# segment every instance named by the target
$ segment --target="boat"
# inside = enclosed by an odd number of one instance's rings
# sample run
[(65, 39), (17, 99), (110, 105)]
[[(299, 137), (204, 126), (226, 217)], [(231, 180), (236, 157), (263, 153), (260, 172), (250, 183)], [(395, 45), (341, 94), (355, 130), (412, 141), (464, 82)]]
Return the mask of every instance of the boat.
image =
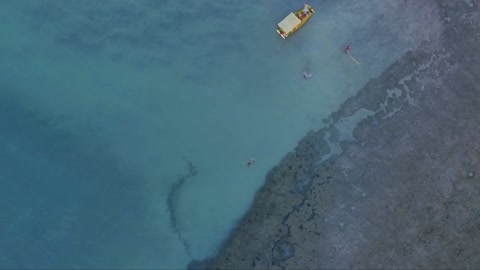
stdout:
[[(278, 24), (277, 31), (282, 38), (285, 39), (292, 34), (302, 27), (310, 18), (315, 12), (313, 8), (307, 3), (306, 3), (304, 7), (295, 12), (292, 12), (287, 16)], [(308, 9), (308, 13), (305, 12), (305, 9)]]

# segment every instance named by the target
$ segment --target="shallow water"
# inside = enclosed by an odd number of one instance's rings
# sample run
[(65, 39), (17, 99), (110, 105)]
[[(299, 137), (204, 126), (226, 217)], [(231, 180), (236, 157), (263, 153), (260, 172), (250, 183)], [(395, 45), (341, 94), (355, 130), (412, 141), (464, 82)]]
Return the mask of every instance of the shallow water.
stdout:
[[(422, 40), (434, 38), (434, 26), (418, 31), (435, 11), (418, 16), (414, 3), (399, 1), (313, 1), (316, 13), (305, 27), (284, 41), (275, 32), (275, 24), (301, 4), (288, 1), (282, 3), (230, 1), (59, 1), (31, 1), (0, 1), (0, 95), (2, 126), (2, 161), (0, 197), (4, 206), (0, 231), (0, 265), (9, 268), (95, 267), (112, 268), (183, 268), (192, 258), (201, 259), (215, 253), (236, 222), (251, 204), (255, 191), (263, 184), (265, 173), (283, 157), (308, 130), (321, 128), (323, 119), (369, 80)], [(352, 47), (352, 55), (362, 63), (358, 66), (344, 55), (343, 48), (349, 43)], [(314, 72), (311, 79), (303, 80), (302, 73), (306, 68)], [(246, 163), (253, 156), (257, 163), (247, 170)]]

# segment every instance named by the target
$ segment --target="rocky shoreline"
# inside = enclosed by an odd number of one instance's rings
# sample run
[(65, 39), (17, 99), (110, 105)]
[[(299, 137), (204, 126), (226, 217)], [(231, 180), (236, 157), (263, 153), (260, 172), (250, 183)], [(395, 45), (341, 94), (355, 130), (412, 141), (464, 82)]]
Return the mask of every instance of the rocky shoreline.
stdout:
[[(366, 84), (355, 97), (349, 99), (326, 120), (326, 127), (306, 135), (293, 152), (286, 155), (280, 163), (268, 173), (265, 185), (257, 192), (254, 204), (223, 246), (218, 256), (201, 262), (193, 261), (188, 268), (230, 269), (383, 268), (474, 268), (480, 266), (480, 242), (476, 241), (480, 235), (480, 117), (480, 1), (439, 1), (431, 2), (437, 4), (444, 20), (440, 41), (422, 43), (416, 50), (408, 53), (379, 76)], [(359, 124), (348, 134), (340, 127), (351, 118)], [(341, 147), (342, 153), (319, 162), (322, 156), (327, 156), (332, 147)]]

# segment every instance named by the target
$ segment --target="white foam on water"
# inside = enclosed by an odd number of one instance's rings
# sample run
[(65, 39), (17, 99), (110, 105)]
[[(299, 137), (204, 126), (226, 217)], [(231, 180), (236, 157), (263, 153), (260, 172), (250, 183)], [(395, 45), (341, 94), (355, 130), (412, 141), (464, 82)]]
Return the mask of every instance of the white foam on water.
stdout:
[[(315, 16), (298, 32), (283, 41), (275, 32), (276, 24), (291, 11), (301, 7), (302, 3), (279, 3), (275, 5), (269, 2), (213, 1), (204, 0), (192, 7), (181, 1), (159, 1), (157, 10), (140, 1), (101, 1), (96, 9), (106, 13), (101, 26), (126, 38), (122, 40), (109, 39), (104, 49), (90, 52), (57, 42), (58, 37), (76, 32), (67, 27), (78, 27), (78, 31), (93, 31), (82, 37), (100, 42), (103, 35), (96, 35), (95, 29), (82, 29), (91, 19), (79, 10), (63, 8), (75, 15), (55, 25), (55, 29), (35, 34), (30, 33), (26, 16), (1, 25), (2, 37), (0, 54), (5, 61), (0, 66), (5, 83), (15, 86), (21, 94), (33, 99), (45, 110), (57, 115), (68, 115), (73, 122), (62, 124), (73, 129), (77, 123), (90, 125), (100, 132), (98, 140), (107, 140), (117, 156), (144, 177), (138, 181), (144, 188), (144, 198), (148, 202), (147, 235), (157, 236), (157, 252), (145, 251), (145, 256), (120, 257), (118, 264), (137, 268), (148, 267), (173, 268), (184, 267), (191, 258), (200, 259), (214, 254), (237, 221), (251, 204), (255, 191), (265, 182), (265, 175), (287, 152), (291, 151), (308, 130), (321, 128), (320, 121), (405, 52), (414, 47), (425, 37), (414, 30), (422, 27), (430, 38), (434, 33), (413, 9), (428, 5), (393, 0), (365, 1), (314, 1), (310, 3), (316, 10)], [(186, 162), (191, 162), (199, 173), (187, 179), (175, 194), (175, 211), (177, 231), (181, 233), (191, 250), (187, 252), (172, 228), (166, 202), (171, 186), (185, 173)], [(125, 7), (128, 2), (128, 9), (144, 12), (136, 27), (118, 27), (107, 11), (118, 7)], [(142, 31), (151, 36), (153, 32), (151, 48), (143, 38), (140, 45), (124, 41), (142, 38)], [(362, 64), (356, 65), (342, 51), (347, 44), (352, 46), (351, 54)], [(52, 1), (50, 7), (76, 5), (72, 2)], [(20, 13), (34, 9), (26, 5), (18, 7), (8, 3)], [(308, 68), (314, 75), (308, 80), (304, 80), (301, 73)], [(350, 138), (354, 123), (344, 127), (347, 133), (341, 136)], [(257, 163), (248, 169), (245, 164), (253, 156)], [(109, 254), (115, 255), (119, 247), (111, 246)], [(117, 53), (120, 60), (114, 60), (109, 56)], [(146, 31), (154, 27), (158, 32)], [(177, 26), (172, 18), (180, 20)]]

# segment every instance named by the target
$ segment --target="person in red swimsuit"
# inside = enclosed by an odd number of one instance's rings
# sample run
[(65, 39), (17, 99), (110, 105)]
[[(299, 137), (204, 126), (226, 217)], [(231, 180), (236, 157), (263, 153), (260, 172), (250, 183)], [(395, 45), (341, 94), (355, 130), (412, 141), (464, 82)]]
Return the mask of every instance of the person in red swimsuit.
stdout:
[(345, 54), (348, 54), (349, 53), (351, 48), (350, 45), (346, 45), (348, 46), (345, 48)]

